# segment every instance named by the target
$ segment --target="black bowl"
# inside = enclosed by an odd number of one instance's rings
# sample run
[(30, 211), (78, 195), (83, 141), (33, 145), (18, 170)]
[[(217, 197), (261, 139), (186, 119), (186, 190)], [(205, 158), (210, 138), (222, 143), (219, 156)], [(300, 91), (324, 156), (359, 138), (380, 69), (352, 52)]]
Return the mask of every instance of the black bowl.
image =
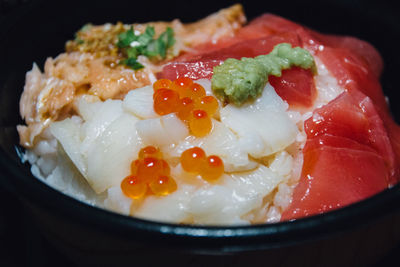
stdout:
[[(0, 184), (20, 198), (30, 214), (49, 241), (75, 262), (81, 264), (113, 265), (136, 262), (140, 265), (170, 264), (185, 265), (242, 264), (267, 263), (273, 266), (299, 265), (350, 266), (372, 263), (381, 257), (400, 240), (398, 203), (400, 199), (400, 185), (396, 186), (368, 199), (341, 209), (320, 215), (289, 222), (238, 227), (214, 227), (179, 225), (153, 222), (124, 216), (84, 204), (49, 187), (32, 176), (28, 164), (21, 164), (18, 154), (21, 150), (15, 126), (22, 123), (18, 110), (18, 102), (23, 87), (25, 74), (35, 61), (42, 67), (47, 56), (54, 57), (63, 51), (65, 41), (73, 38), (73, 33), (88, 21), (97, 24), (122, 21), (127, 23), (154, 20), (170, 20), (179, 16), (184, 22), (198, 19), (233, 3), (226, 1), (204, 1), (190, 2), (166, 1), (162, 3), (153, 3), (121, 1), (9, 1), (7, 7), (7, 17), (1, 17), (0, 40), (0, 158), (2, 173)], [(245, 1), (244, 6), (249, 19), (268, 11), (278, 14), (322, 32), (350, 35), (369, 41), (381, 52), (385, 62), (385, 69), (382, 79), (385, 94), (394, 102), (400, 59), (396, 41), (400, 40), (400, 24), (395, 7), (378, 2), (344, 1), (304, 1), (300, 3), (295, 1), (255, 3)], [(400, 106), (392, 105), (391, 110), (396, 119), (400, 120)]]

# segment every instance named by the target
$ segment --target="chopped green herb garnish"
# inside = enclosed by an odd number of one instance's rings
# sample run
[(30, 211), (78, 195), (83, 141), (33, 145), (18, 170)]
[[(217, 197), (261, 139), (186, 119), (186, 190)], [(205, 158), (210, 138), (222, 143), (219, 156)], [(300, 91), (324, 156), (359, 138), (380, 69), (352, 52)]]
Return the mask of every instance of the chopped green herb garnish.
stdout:
[(168, 27), (165, 32), (160, 35), (159, 39), (160, 39), (165, 43), (167, 47), (172, 47), (174, 45), (175, 41), (174, 37), (174, 33), (172, 29), (173, 28)]
[(121, 61), (121, 63), (130, 67), (135, 70), (137, 70), (145, 67), (134, 58), (127, 58), (129, 59), (125, 59)]
[(155, 31), (154, 26), (147, 26), (144, 33), (140, 34), (135, 34), (133, 27), (123, 33), (119, 34), (118, 39), (117, 45), (121, 52), (128, 58), (121, 61), (121, 63), (126, 65), (130, 67), (135, 70), (145, 67), (136, 60), (140, 54), (152, 59), (155, 58), (161, 59), (165, 59), (167, 55), (167, 50), (174, 45), (175, 42), (173, 29), (169, 27), (156, 39), (154, 39)]
[(120, 48), (128, 47), (132, 42), (136, 40), (136, 37), (133, 30), (133, 28), (132, 26), (129, 30), (120, 34), (119, 33), (117, 45)]
[(153, 26), (147, 26), (145, 32), (146, 35), (153, 37), (155, 34), (155, 30)]

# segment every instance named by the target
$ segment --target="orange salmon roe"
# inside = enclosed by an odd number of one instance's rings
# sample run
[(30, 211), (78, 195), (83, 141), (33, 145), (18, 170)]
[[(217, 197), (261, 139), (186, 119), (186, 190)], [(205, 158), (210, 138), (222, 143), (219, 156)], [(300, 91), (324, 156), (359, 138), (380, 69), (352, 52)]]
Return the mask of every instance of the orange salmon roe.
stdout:
[(164, 160), (162, 159), (160, 160), (161, 166), (161, 172), (160, 170), (159, 175), (165, 175), (169, 176), (171, 171), (169, 164)]
[(156, 81), (153, 85), (154, 92), (155, 91), (156, 91), (160, 89), (169, 89), (172, 83), (172, 81), (168, 79), (160, 79)]
[(197, 137), (202, 137), (206, 135), (211, 131), (212, 127), (212, 122), (206, 111), (202, 110), (193, 110), (191, 115), (189, 119), (189, 127), (192, 134)]
[(161, 79), (155, 82), (153, 85), (154, 92), (153, 97), (154, 102), (153, 105), (155, 112), (160, 115), (164, 115), (176, 112), (178, 117), (183, 121), (187, 123), (191, 132), (194, 136), (201, 137), (207, 135), (212, 129), (212, 123), (211, 119), (218, 109), (218, 102), (216, 98), (212, 96), (206, 96), (206, 92), (203, 86), (197, 83), (194, 83), (190, 78), (182, 77), (173, 81), (166, 79)]
[(138, 154), (140, 160), (141, 159), (148, 157), (158, 158), (158, 159), (162, 157), (162, 155), (159, 149), (153, 146), (148, 146), (141, 149)]
[(147, 188), (147, 187), (146, 183), (140, 181), (137, 176), (132, 175), (128, 175), (130, 176), (125, 177), (121, 183), (121, 189), (124, 194), (128, 197), (132, 198), (133, 199), (138, 199), (142, 197), (146, 194)]
[(177, 91), (181, 97), (185, 97), (181, 94), (185, 91), (193, 84), (193, 81), (189, 78), (185, 77), (181, 77), (173, 81), (170, 86), (170, 89)]
[(191, 98), (187, 97), (180, 99), (180, 103), (178, 109), (177, 115), (180, 119), (184, 121), (188, 121), (189, 118), (194, 107), (194, 102)]
[(216, 112), (218, 108), (218, 102), (215, 97), (211, 96), (205, 96), (199, 99), (196, 99), (195, 105), (197, 109), (201, 109), (207, 112), (210, 117), (212, 117)]
[(137, 174), (138, 178), (145, 181), (149, 181), (155, 178), (161, 173), (163, 169), (163, 165), (158, 159), (149, 157), (150, 158), (144, 158), (140, 164), (139, 165), (137, 170)]
[(193, 99), (201, 98), (202, 97), (206, 95), (206, 93), (205, 89), (201, 85), (197, 83), (193, 83), (191, 86), (186, 89), (179, 92), (181, 98), (182, 97), (189, 97)]
[(159, 176), (158, 178), (149, 183), (149, 187), (152, 193), (157, 196), (164, 196), (176, 191), (177, 187), (176, 182), (171, 177), (167, 176)]
[(194, 147), (184, 151), (181, 155), (180, 160), (182, 167), (185, 171), (192, 173), (199, 173), (200, 171), (201, 166), (202, 166), (206, 159), (206, 155), (204, 151), (204, 150), (199, 147)]
[(200, 174), (204, 180), (210, 181), (214, 181), (218, 179), (224, 172), (224, 166), (223, 162), (218, 156), (212, 155), (206, 158), (205, 164), (201, 167)]
[(212, 155), (206, 158), (206, 154), (202, 148), (198, 147), (194, 147), (184, 151), (181, 155), (180, 160), (181, 165), (184, 170), (188, 172), (196, 174), (200, 174), (204, 180), (209, 181), (214, 181), (218, 179), (224, 172), (224, 165), (222, 160), (218, 156)]
[(137, 173), (138, 168), (141, 163), (142, 163), (141, 160), (134, 160), (136, 161), (132, 161), (130, 166), (131, 174), (136, 175)]
[(171, 171), (169, 164), (162, 158), (162, 154), (160, 150), (153, 146), (148, 146), (141, 149), (138, 154), (139, 159), (132, 161), (131, 166), (131, 174), (125, 178), (121, 183), (121, 188), (125, 195), (133, 199), (138, 199), (144, 197), (146, 193), (160, 196), (164, 196), (174, 192), (177, 188), (176, 182), (174, 180), (170, 175)]
[(160, 89), (154, 95), (154, 109), (156, 113), (160, 115), (164, 115), (169, 114), (175, 112), (179, 103), (179, 97), (178, 93), (172, 90), (168, 89)]
[(159, 89), (153, 93), (153, 102), (155, 98), (161, 93), (166, 92), (166, 90), (170, 90), (171, 89), (161, 88)]

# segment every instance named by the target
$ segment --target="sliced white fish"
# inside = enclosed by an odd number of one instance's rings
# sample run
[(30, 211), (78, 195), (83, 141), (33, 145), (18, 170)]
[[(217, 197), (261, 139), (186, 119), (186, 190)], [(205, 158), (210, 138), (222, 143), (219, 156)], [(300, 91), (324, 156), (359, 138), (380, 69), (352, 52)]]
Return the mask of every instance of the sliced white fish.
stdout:
[(100, 193), (113, 186), (119, 186), (123, 178), (130, 174), (130, 165), (133, 160), (137, 158), (137, 155), (142, 145), (142, 143), (136, 131), (136, 123), (139, 119), (129, 114), (124, 114), (112, 122), (90, 146), (88, 150), (87, 158), (88, 166), (87, 179), (89, 183), (96, 192)]
[(88, 120), (84, 124), (81, 129), (80, 135), (82, 140), (82, 145), (80, 149), (83, 154), (86, 154), (89, 147), (94, 141), (97, 137), (101, 135), (110, 124), (123, 114), (122, 104), (122, 100), (107, 100), (104, 102), (87, 103), (88, 107), (82, 110), (82, 113), (91, 114), (87, 116)]
[(141, 88), (135, 89), (130, 91), (125, 97), (122, 105), (124, 110), (131, 113), (136, 116), (143, 119), (155, 118), (159, 116), (155, 113), (153, 106), (153, 95), (154, 91), (152, 86), (146, 86)]
[(177, 147), (169, 151), (171, 157), (179, 157), (186, 150), (196, 146), (200, 147), (205, 151), (207, 155), (218, 155), (223, 160), (225, 169), (226, 172), (243, 171), (253, 169), (257, 166), (256, 162), (249, 160), (248, 153), (239, 142), (239, 140), (235, 134), (223, 124), (213, 119), (213, 128), (211, 132), (204, 137), (200, 138), (192, 136), (189, 136), (179, 143)]
[(200, 189), (194, 194), (189, 204), (189, 210), (195, 222), (202, 224), (204, 223), (217, 225), (230, 224), (249, 224), (246, 220), (240, 218), (253, 210), (261, 207), (264, 197), (268, 195), (282, 181), (283, 177), (274, 172), (268, 168), (262, 165), (254, 171), (224, 176), (222, 181), (215, 185), (211, 185)]
[(290, 118), (286, 111), (288, 106), (276, 93), (272, 86), (267, 84), (261, 96), (253, 102), (240, 107), (230, 104), (220, 110), (221, 121), (235, 133), (236, 133), (244, 147), (250, 155), (256, 158), (267, 156), (283, 149), (294, 142), (297, 134), (298, 130), (295, 124)]
[(65, 152), (65, 150), (59, 149), (59, 155), (57, 159), (57, 166), (52, 172), (45, 180), (48, 184), (57, 189), (70, 196), (74, 197), (91, 205), (95, 205), (102, 206), (105, 195), (101, 194), (96, 194), (90, 186), (85, 178), (83, 177), (69, 157)]
[(139, 135), (142, 139), (144, 144), (162, 147), (168, 146), (179, 143), (182, 140), (189, 135), (189, 131), (186, 125), (173, 113), (158, 118), (142, 120), (138, 121), (136, 125)]
[(120, 186), (114, 186), (116, 187), (112, 187), (107, 190), (107, 197), (104, 202), (104, 206), (109, 209), (123, 214), (125, 215), (129, 215), (130, 213), (130, 208), (132, 203), (132, 199), (124, 195), (122, 191)]
[(81, 123), (71, 118), (68, 118), (62, 121), (55, 122), (50, 125), (50, 130), (52, 134), (58, 141), (62, 146), (64, 150), (81, 174), (85, 177), (87, 176), (87, 164), (85, 159), (80, 152), (80, 148), (81, 144), (80, 135)]
[(240, 214), (235, 213), (232, 209), (232, 206), (226, 206), (227, 202), (232, 204), (233, 196), (233, 191), (221, 185), (216, 185), (209, 188), (202, 189), (197, 191), (194, 195), (189, 204), (189, 211), (195, 222), (195, 223), (199, 224), (222, 225), (228, 223), (232, 225), (239, 224), (243, 225), (249, 223), (240, 218)]
[(182, 222), (186, 221), (190, 217), (187, 211), (189, 202), (195, 190), (195, 187), (188, 185), (182, 184), (178, 184), (178, 190), (171, 194), (163, 197), (149, 196), (145, 199), (143, 203), (135, 213), (135, 217), (154, 220), (156, 221), (169, 222), (171, 223), (176, 222)]
[(103, 103), (97, 96), (87, 95), (83, 95), (76, 101), (77, 105), (77, 109), (79, 113), (80, 116), (86, 121), (93, 119), (100, 109), (102, 107)]

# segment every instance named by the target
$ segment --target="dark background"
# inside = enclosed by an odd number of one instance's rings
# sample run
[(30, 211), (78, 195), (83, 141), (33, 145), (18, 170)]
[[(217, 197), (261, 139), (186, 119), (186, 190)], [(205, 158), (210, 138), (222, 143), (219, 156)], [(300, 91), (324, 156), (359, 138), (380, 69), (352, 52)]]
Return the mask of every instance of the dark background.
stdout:
[[(235, 2), (232, 1), (172, 1), (154, 2), (154, 7), (135, 13), (134, 3), (127, 8), (115, 5), (110, 1), (42, 1), (20, 0), (0, 0), (0, 44), (6, 42), (12, 42), (8, 35), (22, 34), (26, 35), (27, 42), (31, 43), (31, 48), (20, 51), (21, 55), (30, 59), (26, 62), (36, 62), (42, 67), (46, 56), (55, 56), (63, 50), (64, 42), (69, 39), (73, 38), (73, 29), (77, 30), (84, 24), (88, 22), (99, 24), (120, 20), (127, 23), (138, 21), (148, 21), (149, 19), (168, 20), (178, 17), (187, 22), (206, 16), (210, 13), (210, 5), (215, 4), (214, 12)], [(0, 181), (0, 266), (73, 266), (65, 256), (50, 245), (37, 228), (25, 209), (18, 196), (8, 190)], [(326, 13), (317, 12), (312, 8), (315, 1), (302, 0), (283, 9), (280, 5), (271, 4), (270, 10), (246, 9), (246, 4), (251, 1), (243, 1), (247, 16), (251, 18), (267, 11), (291, 18), (295, 17), (302, 21), (310, 21), (310, 26), (327, 32), (340, 33), (347, 33), (372, 42), (385, 55), (386, 51), (384, 42), (380, 43), (375, 40), (369, 40), (368, 32), (373, 30), (374, 23), (369, 23), (361, 29), (357, 24), (348, 24), (344, 29), (342, 24), (335, 23), (335, 19), (340, 19), (341, 14), (331, 14), (329, 6), (334, 4), (342, 14), (348, 14), (348, 7), (359, 7), (359, 12), (390, 22), (397, 20), (400, 13), (391, 2), (375, 1), (326, 1)], [(29, 16), (35, 25), (46, 25), (57, 19), (57, 9), (71, 11), (71, 19), (63, 21), (53, 32), (62, 33), (49, 37), (48, 47), (41, 47), (41, 53), (35, 53), (37, 41), (42, 29), (26, 24), (26, 32), (19, 33), (13, 32), (12, 25), (25, 16)], [(400, 245), (379, 262), (371, 266), (398, 266), (397, 256), (400, 252)], [(32, 8), (37, 11), (44, 8), (50, 12), (45, 16), (36, 16), (28, 13)], [(0, 52), (0, 64), (12, 62), (13, 55), (5, 54)], [(390, 61), (386, 63), (386, 69), (400, 70), (398, 62)], [(325, 15), (332, 19), (326, 21), (324, 25), (313, 23), (311, 18), (315, 17), (315, 21), (322, 19)], [(20, 66), (6, 66), (16, 68), (16, 72), (30, 69), (32, 65)], [(100, 12), (98, 16), (90, 15), (92, 21), (87, 21), (88, 12)], [(374, 6), (379, 6), (380, 10), (386, 11), (380, 15), (375, 13)], [(394, 84), (384, 84), (384, 88), (394, 88)], [(178, 11), (182, 8), (188, 12)], [(311, 8), (304, 8), (304, 4)], [(385, 29), (381, 29), (384, 36)], [(15, 44), (16, 48), (21, 44)], [(21, 90), (23, 83), (21, 79)], [(400, 40), (391, 40), (396, 42)]]

